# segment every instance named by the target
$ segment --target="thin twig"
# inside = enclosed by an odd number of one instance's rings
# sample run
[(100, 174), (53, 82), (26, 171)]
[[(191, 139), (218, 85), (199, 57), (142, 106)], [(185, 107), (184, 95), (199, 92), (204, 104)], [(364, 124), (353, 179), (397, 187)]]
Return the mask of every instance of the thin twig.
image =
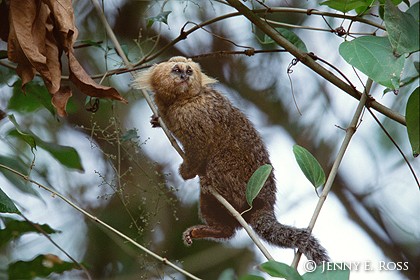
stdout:
[(302, 29), (316, 31), (331, 32), (331, 29), (319, 28), (320, 27), (305, 26), (292, 24), (280, 22), (274, 21), (275, 20), (263, 19), (267, 22), (273, 25), (274, 26), (284, 27), (298, 29)]
[(189, 56), (189, 58), (193, 59), (197, 59), (205, 57), (223, 56), (232, 55), (241, 55), (252, 56), (256, 54), (264, 54), (271, 53), (286, 52), (286, 50), (280, 49), (256, 50), (258, 49), (245, 49), (247, 50), (239, 51), (230, 51), (224, 50), (211, 52), (199, 54), (200, 55)]
[[(295, 56), (306, 65), (338, 87), (356, 98), (360, 100), (358, 108), (352, 121), (351, 125), (347, 131), (346, 136), (338, 157), (341, 160), (336, 160), (335, 165), (332, 170), (320, 199), (308, 229), (312, 230), (321, 208), (331, 187), (339, 165), (350, 140), (356, 129), (356, 125), (362, 109), (366, 102), (367, 98), (367, 93), (361, 94), (353, 88), (313, 61), (310, 56), (300, 51), (281, 36), (267, 23), (262, 20), (237, 0), (226, 0), (240, 12), (235, 15), (225, 15), (211, 20), (195, 26), (186, 32), (182, 30), (180, 35), (163, 48), (150, 57), (144, 57), (138, 64), (151, 60), (163, 53), (164, 51), (178, 42), (186, 38), (189, 34), (205, 25), (233, 16), (240, 15), (244, 15), (252, 22), (258, 26), (277, 43)], [(272, 258), (262, 245), (260, 247), (257, 242), (259, 242), (258, 238), (254, 239), (255, 235), (248, 225), (242, 218), (228, 202), (213, 189), (211, 191), (216, 198), (222, 203), (243, 226), (254, 241), (257, 240), (256, 244), (267, 258)], [(378, 111), (399, 122), (405, 124), (404, 117), (375, 101), (370, 101), (371, 106)], [(128, 68), (132, 67), (122, 50), (117, 39), (113, 33), (112, 29), (107, 28), (107, 31), (119, 54)], [(179, 154), (184, 158), (184, 154), (175, 140), (163, 122), (161, 118), (158, 119), (166, 135)], [(305, 10), (306, 14), (317, 14), (350, 19), (350, 17), (345, 15), (341, 16), (334, 14), (323, 13), (313, 10)], [(142, 93), (153, 112), (157, 116), (157, 111), (148, 93), (142, 90)], [(359, 18), (351, 17), (351, 20), (356, 20), (384, 29), (383, 27)], [(107, 25), (106, 18), (101, 16)], [(98, 13), (103, 14), (99, 8)], [(94, 4), (98, 0), (92, 0)], [(299, 256), (295, 265), (297, 266)], [(356, 122), (353, 127), (353, 120)], [(292, 9), (296, 12), (298, 10)]]
[[(162, 129), (173, 147), (183, 159), (185, 159), (185, 155), (181, 148), (167, 127), (162, 118), (158, 117), (159, 124)], [(159, 116), (159, 113), (150, 96), (147, 92), (146, 90), (141, 90), (141, 92), (149, 106), (155, 116)]]
[(371, 115), (380, 127), (385, 134), (390, 140), (396, 148), (402, 157), (409, 169), (412, 174), (415, 181), (418, 187), (420, 188), (420, 183), (414, 170), (412, 166), (402, 150), (399, 146), (379, 120), (374, 113), (370, 108), (367, 108), (367, 109)]
[(261, 251), (268, 260), (274, 260), (274, 259), (269, 252), (264, 246), (256, 234), (241, 215), (228, 201), (215, 190), (212, 188), (210, 188), (210, 193), (212, 193), (215, 198), (224, 206), (227, 208), (227, 209), (232, 215), (243, 227), (256, 245)]
[(76, 260), (59, 245), (49, 236), (49, 234), (44, 231), (39, 225), (34, 223), (27, 218), (26, 216), (21, 213), (17, 214), (19, 215), (24, 219), (40, 233), (45, 237), (57, 248), (62, 252), (85, 273), (88, 279), (89, 280), (93, 279), (92, 278), (90, 274), (84, 265), (80, 263)]
[[(204, 22), (186, 31), (182, 31), (180, 35), (152, 55), (150, 53), (145, 56), (138, 62), (133, 65), (127, 60), (121, 47), (116, 48), (118, 54), (129, 64), (126, 64), (128, 69), (123, 70), (122, 72), (128, 72), (134, 66), (140, 65), (151, 61), (172, 47), (180, 41), (186, 39), (188, 35), (204, 26), (229, 18), (244, 15), (243, 11), (223, 15)], [(311, 15), (324, 16), (349, 20), (353, 22), (360, 22), (377, 28), (382, 30), (386, 30), (384, 26), (361, 17), (320, 11), (313, 9), (304, 9), (280, 7), (271, 7), (268, 9), (260, 9), (250, 10), (244, 6), (247, 10), (257, 14), (262, 13), (297, 13)], [(370, 100), (369, 106), (379, 112), (403, 125), (406, 125), (404, 116), (401, 115), (387, 107), (374, 100)], [(327, 70), (324, 69), (319, 71), (313, 70), (347, 93), (357, 99), (361, 96), (361, 93), (349, 88), (349, 87), (342, 83), (342, 81), (333, 75), (329, 75)], [(94, 7), (97, 9), (99, 14), (103, 14), (101, 10), (96, 7), (101, 8), (97, 0), (92, 0), (94, 4), (97, 3)], [(105, 24), (108, 33), (113, 34), (113, 32), (108, 23)], [(15, 68), (9, 64), (5, 64), (0, 61), (0, 64), (13, 69)], [(113, 42), (117, 41), (115, 35), (110, 37)], [(233, 6), (231, 2), (240, 4), (239, 1), (227, 1)], [(106, 22), (105, 16), (101, 16), (101, 19)], [(310, 67), (308, 62), (303, 63)], [(325, 77), (324, 75), (330, 76), (330, 79)], [(307, 57), (303, 58), (306, 62)], [(259, 26), (261, 24), (253, 23)], [(287, 50), (293, 54), (289, 49)], [(258, 17), (261, 22), (262, 20)]]
[[(346, 19), (352, 22), (360, 22), (377, 28), (385, 31), (385, 27), (362, 17), (320, 11), (313, 9), (304, 9), (280, 7), (270, 7), (270, 9), (256, 9), (251, 11), (256, 14), (263, 13), (296, 13), (305, 14), (309, 16), (312, 15)], [(236, 12), (223, 15), (201, 23), (186, 31), (182, 30), (180, 35), (152, 55), (149, 55), (151, 52), (142, 58), (139, 62), (135, 63), (134, 66), (140, 65), (151, 61), (172, 47), (180, 41), (186, 39), (188, 35), (204, 26), (212, 24), (225, 19), (242, 15), (242, 12)], [(306, 65), (311, 68), (310, 64), (314, 67), (313, 70), (344, 91), (348, 94), (357, 99), (359, 99), (362, 94), (351, 88), (342, 81), (327, 70), (308, 60), (308, 58), (302, 53), (300, 54), (304, 58), (298, 57)], [(368, 106), (403, 125), (406, 125), (404, 116), (383, 105), (375, 100), (370, 100)], [(127, 68), (129, 69), (117, 70), (111, 74), (117, 73), (131, 72), (132, 70), (133, 64), (128, 63)], [(118, 54), (128, 62), (125, 55), (121, 47), (116, 47)], [(107, 32), (111, 32), (113, 34), (112, 30), (107, 23)], [(115, 36), (110, 36), (111, 40), (115, 39), (114, 44), (116, 40)], [(103, 15), (102, 19), (106, 21), (106, 19)], [(287, 51), (293, 54), (288, 48)], [(4, 65), (7, 67), (12, 67), (9, 65)], [(258, 17), (261, 22), (262, 20)]]
[[(106, 30), (108, 35), (113, 43), (117, 42), (118, 41), (114, 33), (105, 16), (98, 0), (91, 0), (92, 3), (100, 19), (105, 27)], [(115, 43), (114, 46), (115, 47), (118, 54), (119, 54), (127, 68), (131, 68), (133, 66), (132, 65), (127, 58), (120, 44), (115, 45)]]
[[(257, 246), (268, 259), (273, 259), (261, 242), (259, 241), (257, 236), (246, 222), (245, 222), (242, 217), (236, 215), (239, 213), (222, 197), (212, 188), (212, 192), (220, 202), (220, 198), (224, 199), (223, 203), (231, 213), (245, 229)], [(171, 133), (167, 128), (162, 118), (158, 118), (160, 126), (161, 126), (172, 145), (178, 153), (184, 160), (185, 155), (174, 138)], [(149, 106), (155, 115), (158, 116), (158, 111), (151, 99), (148, 93), (144, 90), (141, 91)], [(113, 35), (108, 33), (114, 45), (119, 46), (119, 42), (116, 37), (113, 33), (112, 29), (107, 29), (107, 32), (111, 32)], [(121, 53), (118, 54), (123, 58), (124, 64), (127, 59), (122, 51), (122, 47), (116, 47), (117, 51), (121, 48)], [(102, 17), (106, 22), (106, 18), (104, 16), (100, 16)], [(100, 8), (98, 12), (101, 12), (103, 14)], [(98, 0), (91, 0), (94, 1)], [(231, 211), (234, 210), (234, 212)]]
[[(338, 172), (338, 169), (351, 140), (352, 137), (356, 131), (359, 119), (361, 115), (366, 103), (368, 99), (368, 95), (370, 91), (373, 81), (370, 79), (368, 79), (363, 95), (361, 97), (355, 112), (349, 126), (346, 130), (346, 134), (333, 165), (326, 182), (321, 195), (320, 196), (314, 212), (310, 222), (307, 229), (311, 232), (320, 213), (322, 207), (331, 189), (333, 183)], [(292, 265), (296, 269), (301, 256), (301, 252), (298, 251), (293, 260)]]
[[(255, 24), (258, 28), (276, 42), (280, 46), (287, 50), (291, 54), (301, 61), (304, 64), (329, 82), (357, 99), (361, 98), (362, 94), (349, 85), (312, 59), (311, 55), (303, 52), (279, 34), (279, 32), (269, 24), (262, 19), (254, 12), (237, 0), (227, 0), (228, 3), (237, 10), (250, 21)], [(369, 106), (388, 117), (406, 126), (405, 117), (385, 106), (373, 100), (369, 100)], [(315, 13), (317, 11), (311, 11), (311, 14)]]
[[(344, 14), (339, 14), (327, 12), (319, 11), (312, 9), (286, 8), (284, 7), (270, 7), (270, 10), (264, 9), (256, 9), (252, 10), (255, 14), (265, 13), (297, 13), (309, 15), (325, 16), (329, 17), (340, 18), (362, 23), (373, 26), (379, 29), (385, 30), (385, 27), (374, 22), (365, 19), (365, 18), (356, 16), (352, 16)], [(188, 35), (201, 28), (208, 25), (230, 18), (243, 15), (241, 12), (235, 12), (219, 16), (203, 22), (196, 26), (186, 31), (182, 29), (179, 36), (170, 42), (152, 55), (143, 57), (139, 62), (135, 63), (135, 65), (139, 65), (152, 60), (158, 57), (168, 49), (176, 44), (180, 41), (186, 39)]]
[[(130, 70), (133, 66), (129, 61), (122, 49), (122, 48), (112, 29), (109, 25), (100, 7), (98, 0), (91, 0), (98, 14), (106, 28), (107, 33), (114, 45), (119, 55), (122, 59), (125, 65)], [(143, 251), (162, 261), (164, 263), (174, 268), (185, 275), (190, 277), (194, 279), (198, 279), (197, 277), (171, 263), (165, 258), (163, 258), (144, 247), (138, 244)], [(165, 133), (177, 151), (182, 151), (175, 140), (172, 136), (161, 118), (159, 118), (160, 125), (164, 129)], [(146, 91), (142, 90), (142, 93), (153, 113), (157, 115), (157, 110), (152, 101), (150, 97)], [(107, 225), (106, 227), (117, 233), (118, 231)], [(131, 242), (131, 238), (126, 240)], [(132, 75), (134, 73), (130, 72)]]
[(85, 210), (78, 206), (63, 195), (52, 189), (46, 186), (15, 170), (5, 165), (1, 164), (0, 163), (0, 167), (5, 169), (19, 176), (26, 181), (36, 185), (41, 188), (51, 193), (54, 197), (58, 197), (64, 201), (76, 210), (80, 212), (87, 217), (92, 220), (103, 226), (114, 233), (143, 251), (161, 262), (171, 267), (177, 271), (193, 279), (201, 279), (197, 277), (177, 266), (165, 258), (160, 256), (152, 251), (141, 245), (129, 237), (114, 228), (91, 214)]
[(258, 13), (288, 13), (286, 14), (295, 13), (305, 14), (309, 16), (313, 15), (344, 19), (349, 20), (353, 22), (360, 22), (377, 28), (382, 30), (386, 30), (385, 27), (375, 22), (366, 19), (362, 17), (336, 13), (320, 11), (315, 9), (303, 9), (299, 8), (281, 7), (270, 7), (269, 10), (265, 9), (256, 9), (252, 11)]
[[(107, 33), (116, 48), (117, 52), (122, 59), (127, 69), (133, 68), (133, 65), (131, 64), (123, 51), (121, 46), (118, 40), (108, 22), (99, 4), (98, 0), (91, 0), (94, 5), (97, 12), (99, 16), (106, 28)], [(167, 128), (165, 124), (161, 118), (158, 118), (159, 123), (166, 135), (169, 139), (172, 145), (179, 154), (180, 154), (183, 159), (184, 157), (182, 150)], [(154, 114), (158, 117), (158, 111), (155, 106), (149, 95), (146, 90), (140, 90), (143, 96)], [(130, 72), (133, 76), (135, 75), (131, 72)]]

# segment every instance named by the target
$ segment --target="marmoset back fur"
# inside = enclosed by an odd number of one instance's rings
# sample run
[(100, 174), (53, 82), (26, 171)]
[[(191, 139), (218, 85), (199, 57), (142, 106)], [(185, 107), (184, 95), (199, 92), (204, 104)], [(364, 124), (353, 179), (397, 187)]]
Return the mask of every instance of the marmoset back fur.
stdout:
[[(185, 243), (190, 246), (195, 238), (208, 238), (219, 240), (231, 238), (240, 225), (220, 203), (208, 191), (210, 186), (219, 192), (240, 213), (249, 208), (245, 196), (246, 185), (254, 171), (263, 164), (270, 164), (269, 155), (260, 136), (251, 123), (240, 110), (233, 106), (227, 98), (209, 86), (217, 81), (203, 74), (198, 64), (184, 57), (173, 57), (169, 61), (158, 64), (138, 74), (133, 84), (137, 88), (154, 91), (154, 99), (159, 111), (159, 115), (173, 134), (182, 144), (186, 156), (178, 171), (185, 181), (198, 175), (200, 179), (200, 213), (204, 224), (190, 227), (184, 233), (183, 238)], [(325, 250), (307, 230), (281, 224), (275, 219), (274, 208), (276, 196), (275, 178), (272, 172), (260, 193), (254, 201), (252, 210), (244, 214), (244, 218), (264, 240), (281, 247), (296, 248), (318, 264), (329, 260)], [(156, 118), (151, 122), (156, 126)]]

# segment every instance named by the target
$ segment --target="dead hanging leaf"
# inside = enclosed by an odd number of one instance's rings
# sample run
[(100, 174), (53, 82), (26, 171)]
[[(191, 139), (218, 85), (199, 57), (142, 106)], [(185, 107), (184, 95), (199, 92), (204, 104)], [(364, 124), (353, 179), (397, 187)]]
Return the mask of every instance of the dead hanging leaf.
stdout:
[(60, 43), (61, 49), (67, 52), (72, 49), (78, 35), (78, 31), (75, 25), (74, 14), (71, 0), (62, 1), (52, 0), (42, 0), (48, 6), (55, 21), (55, 28), (58, 32), (57, 38)]
[(69, 99), (72, 95), (72, 90), (68, 87), (61, 87), (53, 96), (51, 100), (51, 101), (53, 105), (57, 110), (57, 114), (62, 117), (68, 116), (65, 109)]
[(61, 66), (58, 55), (59, 51), (53, 34), (47, 34), (47, 32), (52, 33), (53, 27), (50, 17), (51, 16), (49, 8), (39, 0), (10, 0), (9, 13), (10, 32), (8, 43), (9, 59), (14, 62), (18, 63), (18, 74), (21, 73), (23, 82), (22, 87), (27, 83), (29, 78), (33, 78), (34, 69), (41, 74), (49, 91), (52, 95), (59, 90), (61, 78)]
[[(8, 58), (12, 61), (18, 63), (16, 71), (19, 76), (21, 77), (22, 81), (22, 89), (26, 83), (32, 80), (36, 72), (32, 65), (28, 59), (20, 46), (15, 30), (16, 27), (13, 23), (13, 16), (11, 11), (12, 9), (10, 3), (9, 10), (9, 28), (7, 40), (8, 42)], [(2, 38), (5, 39), (7, 38)]]
[[(22, 78), (22, 88), (24, 89), (25, 84), (32, 80), (36, 72), (41, 75), (48, 90), (53, 95), (52, 103), (61, 117), (66, 115), (65, 107), (68, 100), (72, 95), (70, 89), (62, 86), (61, 75), (61, 56), (64, 51), (69, 59), (70, 79), (84, 94), (94, 97), (115, 99), (126, 103), (125, 99), (113, 88), (100, 85), (93, 81), (84, 70), (74, 55), (73, 46), (79, 32), (75, 25), (73, 9), (71, 0), (9, 0), (9, 28), (8, 33), (2, 31), (2, 38), (7, 37), (8, 45), (8, 59), (17, 63), (17, 74)], [(2, 1), (2, 14), (4, 1)]]
[(82, 91), (86, 94), (93, 97), (104, 98), (109, 98), (113, 99), (127, 103), (127, 102), (114, 88), (101, 85), (97, 84), (85, 71), (75, 57), (71, 50), (68, 54), (69, 63), (70, 71), (70, 80)]

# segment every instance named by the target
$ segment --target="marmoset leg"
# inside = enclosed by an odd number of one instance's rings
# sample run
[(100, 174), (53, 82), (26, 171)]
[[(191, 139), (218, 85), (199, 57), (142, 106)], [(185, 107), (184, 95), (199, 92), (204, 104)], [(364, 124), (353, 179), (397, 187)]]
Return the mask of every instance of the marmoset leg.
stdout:
[(201, 217), (206, 224), (193, 226), (189, 228), (183, 234), (184, 243), (191, 246), (193, 239), (202, 238), (209, 238), (219, 240), (225, 240), (231, 238), (234, 234), (239, 225), (236, 221), (218, 201), (210, 194), (204, 193), (202, 192), (200, 196), (200, 211)]

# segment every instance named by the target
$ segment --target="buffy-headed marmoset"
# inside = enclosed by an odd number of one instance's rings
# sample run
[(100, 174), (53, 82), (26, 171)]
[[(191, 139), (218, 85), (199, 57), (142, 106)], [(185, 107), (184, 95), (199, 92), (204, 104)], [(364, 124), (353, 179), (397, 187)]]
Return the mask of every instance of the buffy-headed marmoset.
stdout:
[[(269, 155), (259, 134), (245, 115), (220, 93), (208, 85), (217, 82), (203, 73), (198, 64), (184, 57), (173, 57), (169, 61), (156, 64), (149, 69), (138, 74), (133, 84), (136, 88), (154, 91), (154, 99), (161, 117), (171, 132), (180, 142), (184, 148), (185, 158), (179, 169), (180, 174), (185, 181), (198, 175), (200, 180), (200, 212), (204, 225), (191, 226), (183, 234), (184, 242), (190, 246), (195, 238), (208, 238), (217, 240), (230, 239), (241, 225), (215, 197), (207, 191), (211, 186), (220, 194), (240, 213), (249, 208), (245, 195), (246, 185), (254, 171), (263, 164), (270, 164)], [(276, 219), (274, 212), (276, 193), (275, 179), (272, 172), (254, 202), (252, 210), (242, 216), (261, 237), (270, 243), (282, 247), (299, 249), (308, 258), (319, 264), (329, 259), (325, 250), (307, 229), (301, 229), (281, 224)], [(152, 126), (158, 126), (157, 116), (152, 116)]]

